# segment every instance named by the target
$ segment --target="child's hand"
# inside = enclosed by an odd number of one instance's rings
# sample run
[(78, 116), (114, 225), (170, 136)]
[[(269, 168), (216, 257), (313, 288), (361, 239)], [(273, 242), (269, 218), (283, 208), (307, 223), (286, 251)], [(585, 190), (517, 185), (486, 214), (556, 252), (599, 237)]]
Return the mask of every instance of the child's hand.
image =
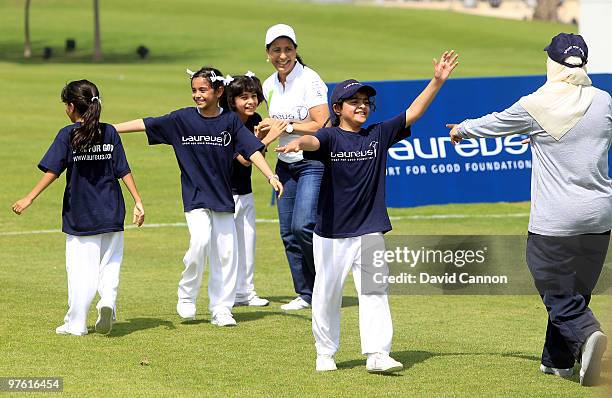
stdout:
[(142, 202), (136, 202), (133, 211), (133, 224), (137, 225), (139, 227), (143, 225), (144, 221), (145, 214), (144, 209)]
[(451, 140), (452, 144), (455, 145), (461, 142), (464, 138), (460, 137), (457, 131), (457, 125), (455, 124), (446, 124), (446, 127), (452, 129), (449, 133)]
[(454, 50), (449, 51), (451, 52), (446, 51), (442, 54), (440, 60), (433, 59), (434, 71), (434, 79), (439, 80), (446, 81), (452, 72), (458, 64), (457, 59), (459, 55), (455, 54)]
[(281, 182), (279, 180), (277, 175), (274, 175), (269, 178), (269, 182), (277, 193), (277, 198), (281, 198), (283, 193), (283, 186)]
[(31, 205), (32, 201), (32, 200), (27, 197), (24, 197), (13, 204), (12, 207), (13, 212), (17, 214), (17, 215), (21, 215), (21, 214), (25, 209)]
[(276, 119), (272, 119), (272, 121), (270, 124), (270, 128), (267, 134), (267, 142), (271, 142), (277, 139), (284, 131), (288, 124), (288, 122), (281, 120)]
[(275, 152), (279, 153), (283, 153), (298, 152), (302, 150), (300, 146), (299, 140), (294, 140), (284, 146), (280, 146), (276, 148), (275, 147)]

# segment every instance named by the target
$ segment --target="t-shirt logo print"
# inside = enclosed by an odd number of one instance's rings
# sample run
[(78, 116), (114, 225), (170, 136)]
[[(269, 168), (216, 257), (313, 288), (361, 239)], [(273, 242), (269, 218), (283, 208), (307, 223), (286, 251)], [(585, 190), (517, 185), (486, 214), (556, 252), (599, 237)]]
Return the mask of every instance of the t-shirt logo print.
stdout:
[(228, 146), (231, 142), (232, 138), (230, 133), (228, 131), (224, 131), (217, 135), (205, 135), (183, 136), (181, 137), (183, 145), (205, 145)]
[(358, 161), (371, 160), (376, 158), (377, 154), (378, 141), (371, 141), (369, 144), (368, 149), (364, 150), (350, 151), (340, 151), (336, 152), (332, 151), (330, 152), (331, 160), (334, 161)]

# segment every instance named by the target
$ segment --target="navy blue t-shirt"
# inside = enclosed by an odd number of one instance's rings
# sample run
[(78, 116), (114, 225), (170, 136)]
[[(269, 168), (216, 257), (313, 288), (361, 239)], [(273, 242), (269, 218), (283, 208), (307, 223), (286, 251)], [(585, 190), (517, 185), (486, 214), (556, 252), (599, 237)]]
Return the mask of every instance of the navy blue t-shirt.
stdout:
[(386, 121), (372, 125), (356, 133), (343, 130), (338, 127), (320, 129), (315, 136), (320, 142), (319, 150), (312, 152), (303, 151), (305, 158), (322, 160), (325, 167), (317, 208), (317, 219), (314, 231), (317, 235), (327, 238), (343, 238), (354, 237), (377, 232), (385, 233), (392, 229), (385, 202), (385, 178), (387, 151), (391, 146), (401, 140), (410, 136), (410, 127), (405, 126), (406, 120), (405, 111), (399, 115)]
[(59, 175), (66, 169), (66, 185), (63, 198), (62, 221), (62, 231), (70, 235), (83, 236), (100, 234), (110, 232), (122, 231), (125, 215), (125, 205), (118, 179), (127, 175), (130, 171), (120, 137), (112, 125), (100, 122), (100, 129), (103, 135), (102, 144), (94, 144), (87, 150), (83, 152), (76, 152), (72, 150), (70, 142), (72, 131), (81, 124), (77, 123), (62, 128), (58, 133), (54, 141), (38, 165), (39, 169), (45, 172), (52, 172)]
[[(244, 195), (252, 193), (252, 186), (251, 181), (252, 167), (251, 165), (247, 166), (242, 165), (238, 160), (234, 159), (233, 164), (231, 179), (232, 193), (235, 195)], [(249, 117), (245, 123), (246, 128), (253, 132), (256, 125), (257, 125), (263, 120), (259, 114), (255, 113), (253, 116)]]
[(208, 209), (219, 212), (234, 212), (234, 204), (231, 187), (231, 179), (232, 163), (237, 152), (247, 159), (255, 152), (263, 149), (263, 144), (243, 124), (235, 113), (224, 111), (216, 117), (202, 117), (196, 107), (190, 107), (177, 110), (163, 116), (144, 119), (149, 145), (162, 144), (172, 145), (181, 173), (182, 198), (185, 212), (200, 208)]

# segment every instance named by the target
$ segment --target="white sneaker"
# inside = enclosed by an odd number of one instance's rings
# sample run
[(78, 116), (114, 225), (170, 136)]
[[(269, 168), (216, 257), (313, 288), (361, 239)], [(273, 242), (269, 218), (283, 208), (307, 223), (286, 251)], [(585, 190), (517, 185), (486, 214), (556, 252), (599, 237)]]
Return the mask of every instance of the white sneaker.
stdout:
[(188, 301), (183, 301), (179, 300), (176, 309), (179, 316), (185, 320), (194, 320), (196, 315), (196, 308), (195, 303)]
[(97, 320), (95, 324), (95, 331), (105, 335), (110, 333), (112, 329), (113, 321), (113, 309), (110, 307), (101, 307), (98, 312), (98, 316)]
[(310, 307), (310, 304), (308, 303), (300, 297), (298, 296), (290, 302), (282, 305), (281, 306), (280, 308), (284, 310), (296, 310), (305, 309)]
[(338, 370), (334, 359), (334, 356), (326, 354), (319, 354), (321, 355), (317, 355), (316, 364), (316, 371), (321, 372)]
[(68, 324), (63, 324), (55, 329), (56, 334), (64, 335), (68, 335), (83, 336), (87, 334), (87, 331), (86, 331), (82, 333), (73, 333), (69, 331), (69, 329)]
[(231, 313), (227, 312), (219, 312), (221, 313), (216, 313), (213, 317), (211, 321), (211, 324), (221, 327), (230, 326), (236, 326), (236, 322)]
[(547, 374), (559, 376), (563, 378), (571, 378), (573, 375), (573, 368), (559, 368), (549, 367), (542, 364), (540, 364), (540, 370), (545, 374)]
[(248, 306), (261, 307), (269, 305), (269, 300), (260, 297), (256, 295), (254, 295), (254, 296), (247, 300), (243, 301), (236, 301), (234, 305), (235, 306)]
[(368, 355), (366, 366), (367, 371), (371, 373), (387, 373), (399, 371), (403, 369), (403, 365), (399, 362), (395, 360), (385, 353), (373, 353)]
[(600, 331), (597, 331), (591, 334), (583, 346), (581, 359), (580, 384), (584, 386), (593, 386), (599, 383), (600, 380), (601, 364), (602, 357), (607, 347), (607, 336)]

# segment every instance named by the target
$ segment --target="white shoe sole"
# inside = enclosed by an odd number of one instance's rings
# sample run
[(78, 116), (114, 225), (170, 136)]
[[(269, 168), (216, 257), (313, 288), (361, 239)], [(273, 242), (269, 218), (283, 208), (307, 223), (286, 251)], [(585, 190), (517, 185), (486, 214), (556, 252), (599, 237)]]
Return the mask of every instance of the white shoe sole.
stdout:
[(187, 321), (195, 320), (196, 316), (196, 313), (195, 310), (193, 314), (186, 314), (179, 309), (180, 304), (177, 304), (176, 310), (178, 315), (184, 320)]
[(237, 326), (237, 323), (220, 323), (213, 321), (210, 323), (212, 324), (219, 327), (230, 327)]
[(398, 365), (400, 366), (393, 366), (388, 368), (382, 369), (383, 368), (371, 369), (367, 369), (368, 373), (392, 373), (397, 372), (403, 370), (403, 365)]
[(585, 367), (584, 372), (581, 369), (580, 376), (580, 384), (583, 386), (594, 386), (600, 383), (601, 364), (602, 358), (607, 346), (607, 338), (603, 333), (593, 338), (596, 339), (593, 344), (592, 354), (588, 363), (581, 365)]
[(113, 309), (109, 307), (102, 307), (99, 312), (99, 316), (97, 321), (95, 325), (95, 332), (106, 335), (110, 333), (112, 329), (113, 319)]

